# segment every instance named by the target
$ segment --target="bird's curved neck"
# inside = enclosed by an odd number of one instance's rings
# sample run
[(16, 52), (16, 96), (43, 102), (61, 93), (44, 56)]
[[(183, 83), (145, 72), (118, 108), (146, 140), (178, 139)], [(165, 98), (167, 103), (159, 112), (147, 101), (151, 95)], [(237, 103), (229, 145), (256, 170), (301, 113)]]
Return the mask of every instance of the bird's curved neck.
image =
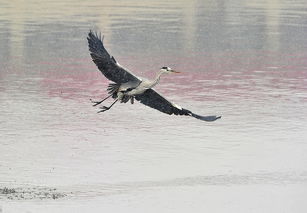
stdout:
[(150, 88), (154, 87), (160, 80), (161, 75), (165, 72), (161, 71), (159, 71), (156, 76), (153, 80), (150, 86)]

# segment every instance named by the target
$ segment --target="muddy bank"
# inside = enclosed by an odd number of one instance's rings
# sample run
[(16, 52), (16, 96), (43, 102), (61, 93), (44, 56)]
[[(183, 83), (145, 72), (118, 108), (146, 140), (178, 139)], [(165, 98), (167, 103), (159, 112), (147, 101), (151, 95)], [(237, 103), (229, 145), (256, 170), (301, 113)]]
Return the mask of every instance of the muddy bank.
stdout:
[(64, 193), (60, 192), (55, 188), (37, 187), (18, 187), (14, 188), (4, 187), (0, 189), (0, 199), (19, 200), (24, 200), (41, 199), (39, 200), (48, 199), (58, 199), (68, 196)]

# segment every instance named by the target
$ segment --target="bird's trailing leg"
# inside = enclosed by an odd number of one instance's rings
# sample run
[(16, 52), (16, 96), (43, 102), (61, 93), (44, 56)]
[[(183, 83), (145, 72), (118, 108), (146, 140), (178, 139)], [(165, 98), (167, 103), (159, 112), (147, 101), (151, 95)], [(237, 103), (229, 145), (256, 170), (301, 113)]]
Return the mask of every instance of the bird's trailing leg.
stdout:
[(117, 99), (108, 107), (104, 106), (99, 108), (103, 109), (99, 111), (97, 113), (103, 112), (108, 110), (119, 100)]
[(100, 104), (104, 101), (111, 97), (112, 95), (113, 94), (110, 95), (102, 100), (100, 101), (93, 101), (91, 98), (90, 101), (95, 104), (92, 106), (96, 106)]

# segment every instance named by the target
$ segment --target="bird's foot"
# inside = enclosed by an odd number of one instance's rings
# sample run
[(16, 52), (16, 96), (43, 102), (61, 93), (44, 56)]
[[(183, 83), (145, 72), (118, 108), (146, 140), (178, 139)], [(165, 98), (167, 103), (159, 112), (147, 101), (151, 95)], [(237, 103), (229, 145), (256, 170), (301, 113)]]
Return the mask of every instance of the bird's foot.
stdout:
[(99, 111), (96, 113), (104, 112), (110, 109), (110, 107), (103, 106), (99, 108), (103, 109)]
[(90, 100), (93, 104), (94, 102), (93, 106), (96, 106), (102, 103), (104, 101), (93, 101), (91, 98)]

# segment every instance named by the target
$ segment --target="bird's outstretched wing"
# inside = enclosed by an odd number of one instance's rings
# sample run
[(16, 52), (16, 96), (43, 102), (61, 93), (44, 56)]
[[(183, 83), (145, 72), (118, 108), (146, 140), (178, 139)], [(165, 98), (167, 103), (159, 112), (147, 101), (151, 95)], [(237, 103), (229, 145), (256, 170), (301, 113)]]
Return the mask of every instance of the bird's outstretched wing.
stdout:
[(116, 83), (125, 83), (129, 81), (141, 82), (141, 79), (131, 73), (116, 62), (115, 58), (108, 53), (104, 47), (103, 42), (103, 38), (99, 35), (90, 31), (87, 38), (89, 47), (90, 54), (92, 58), (94, 63), (97, 65), (98, 69), (102, 72), (105, 77), (112, 81)]
[(150, 107), (158, 110), (164, 113), (166, 113), (170, 115), (174, 114), (177, 115), (184, 115), (191, 116), (198, 119), (205, 121), (214, 121), (222, 117), (220, 116), (202, 116), (195, 114), (190, 111), (186, 109), (184, 109), (170, 102), (154, 90), (152, 89), (148, 89), (142, 94), (135, 96), (135, 99), (146, 105)]

